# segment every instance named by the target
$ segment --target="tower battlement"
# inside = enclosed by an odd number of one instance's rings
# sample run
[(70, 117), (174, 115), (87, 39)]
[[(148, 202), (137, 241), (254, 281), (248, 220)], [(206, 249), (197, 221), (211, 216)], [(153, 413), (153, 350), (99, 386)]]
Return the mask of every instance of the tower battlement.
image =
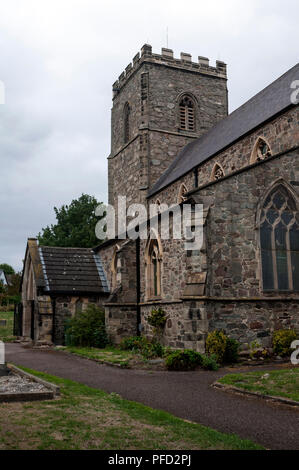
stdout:
[(161, 54), (156, 54), (152, 52), (152, 46), (147, 44), (142, 47), (141, 53), (138, 52), (134, 57), (132, 61), (120, 75), (117, 81), (113, 85), (113, 97), (115, 97), (130, 78), (139, 68), (144, 62), (160, 65), (168, 66), (174, 68), (191, 71), (197, 73), (225, 79), (227, 78), (227, 70), (226, 65), (224, 62), (217, 60), (215, 67), (210, 65), (208, 58), (200, 56), (198, 56), (198, 62), (192, 62), (192, 58), (191, 54), (181, 52), (180, 59), (175, 58), (174, 55), (173, 50), (162, 47)]

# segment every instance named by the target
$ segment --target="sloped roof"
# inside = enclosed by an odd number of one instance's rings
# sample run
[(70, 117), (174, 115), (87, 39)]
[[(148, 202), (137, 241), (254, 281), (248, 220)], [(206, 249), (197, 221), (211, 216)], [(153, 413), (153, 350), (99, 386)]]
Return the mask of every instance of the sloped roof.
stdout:
[(295, 66), (232, 113), (215, 125), (209, 132), (185, 146), (167, 170), (162, 175), (156, 183), (149, 191), (148, 196), (151, 196), (170, 184), (194, 168), (200, 165), (213, 156), (262, 124), (292, 105), (291, 100), (291, 94), (294, 90), (290, 89), (293, 81), (298, 80), (299, 74), (299, 62)]
[(39, 251), (45, 282), (44, 290), (50, 292), (54, 292), (73, 293), (78, 292), (82, 293), (86, 292), (91, 293), (108, 293), (109, 291), (107, 282), (102, 265), (100, 256), (95, 254), (93, 250), (88, 248), (50, 247), (40, 246)]

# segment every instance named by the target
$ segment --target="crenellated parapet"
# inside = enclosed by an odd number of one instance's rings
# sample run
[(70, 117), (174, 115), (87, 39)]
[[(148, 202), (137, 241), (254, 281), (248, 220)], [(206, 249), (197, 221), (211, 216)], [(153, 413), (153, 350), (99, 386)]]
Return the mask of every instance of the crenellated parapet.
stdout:
[(142, 63), (146, 62), (161, 65), (167, 66), (178, 69), (191, 71), (196, 73), (209, 75), (225, 79), (227, 78), (227, 70), (226, 65), (223, 61), (216, 60), (216, 66), (211, 66), (208, 58), (200, 56), (198, 56), (198, 62), (193, 62), (191, 54), (181, 52), (180, 59), (175, 58), (174, 55), (173, 50), (166, 48), (162, 48), (161, 54), (156, 54), (152, 52), (152, 45), (145, 44), (142, 48), (140, 53), (138, 52), (134, 57), (132, 61), (120, 75), (117, 81), (113, 85), (113, 97), (117, 96), (118, 93), (134, 73), (138, 70)]

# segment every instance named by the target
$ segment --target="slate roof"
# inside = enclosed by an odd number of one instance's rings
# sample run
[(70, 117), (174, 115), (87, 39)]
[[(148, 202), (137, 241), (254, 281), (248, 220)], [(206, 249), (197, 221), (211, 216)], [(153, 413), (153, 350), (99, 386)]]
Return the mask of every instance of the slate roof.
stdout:
[(50, 292), (75, 294), (75, 292), (86, 293), (94, 293), (96, 294), (109, 292), (108, 284), (104, 272), (100, 256), (94, 253), (93, 249), (85, 248), (77, 248), (47, 247), (41, 246), (38, 248), (45, 282), (44, 285), (44, 290)]
[(215, 125), (209, 132), (185, 146), (167, 170), (162, 175), (156, 183), (149, 191), (148, 196), (151, 196), (170, 184), (191, 170), (200, 165), (213, 156), (262, 124), (285, 110), (292, 105), (291, 100), (291, 94), (294, 90), (291, 89), (291, 83), (299, 78), (299, 62), (295, 66), (232, 113)]

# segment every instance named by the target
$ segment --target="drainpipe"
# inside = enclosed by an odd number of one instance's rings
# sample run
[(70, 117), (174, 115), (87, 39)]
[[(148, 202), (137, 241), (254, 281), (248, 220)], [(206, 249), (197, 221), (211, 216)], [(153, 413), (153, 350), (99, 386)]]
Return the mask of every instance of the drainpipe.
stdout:
[(141, 333), (141, 321), (140, 300), (140, 240), (139, 236), (136, 240), (136, 293), (137, 313), (137, 323), (136, 327), (137, 329), (136, 333), (139, 337)]
[(198, 186), (198, 168), (195, 168), (194, 171), (194, 187), (197, 188)]

